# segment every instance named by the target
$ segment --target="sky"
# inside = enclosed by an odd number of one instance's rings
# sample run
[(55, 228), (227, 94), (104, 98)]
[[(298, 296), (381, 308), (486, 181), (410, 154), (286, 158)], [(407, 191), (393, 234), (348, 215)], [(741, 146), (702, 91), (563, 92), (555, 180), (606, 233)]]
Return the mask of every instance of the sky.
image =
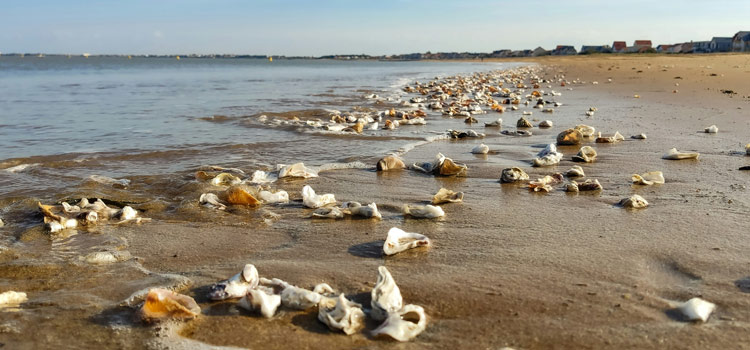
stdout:
[(386, 55), (420, 52), (489, 52), (501, 49), (553, 48), (557, 45), (611, 45), (614, 40), (625, 40), (630, 46), (635, 39), (651, 39), (655, 45), (691, 41), (709, 40), (715, 36), (730, 37), (740, 30), (750, 30), (750, 0), (620, 0), (616, 1), (572, 0), (453, 0), (348, 0), (121, 0), (99, 1), (71, 0), (0, 0), (0, 52), (79, 54), (84, 52), (94, 54), (246, 54), (300, 56), (318, 56), (332, 54), (355, 54)]

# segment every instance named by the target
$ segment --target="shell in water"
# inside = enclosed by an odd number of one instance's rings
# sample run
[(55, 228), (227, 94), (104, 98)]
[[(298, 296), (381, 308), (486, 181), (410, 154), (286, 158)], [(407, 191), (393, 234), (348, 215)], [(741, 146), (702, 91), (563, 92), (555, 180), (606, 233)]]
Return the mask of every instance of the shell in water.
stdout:
[(632, 139), (639, 139), (643, 140), (647, 139), (647, 137), (645, 133), (641, 133), (641, 134), (631, 136)]
[(373, 218), (382, 219), (382, 216), (378, 209), (376, 204), (372, 203), (364, 206), (359, 203), (355, 202), (351, 202), (344, 206), (344, 208), (348, 209), (353, 216), (358, 216), (366, 218)]
[(584, 146), (579, 150), (578, 154), (572, 157), (572, 160), (576, 162), (584, 162), (589, 163), (594, 162), (597, 156), (597, 152), (593, 147), (589, 146)]
[(233, 298), (239, 298), (245, 296), (249, 290), (254, 289), (258, 286), (260, 277), (255, 266), (251, 264), (246, 264), (241, 272), (226, 280), (212, 285), (208, 295), (211, 300), (223, 300)]
[(351, 126), (343, 130), (343, 131), (354, 132), (360, 134), (361, 134), (364, 129), (364, 123), (360, 121), (358, 121), (358, 122)]
[(144, 303), (139, 313), (142, 320), (148, 322), (152, 322), (169, 319), (180, 320), (188, 320), (194, 318), (200, 314), (200, 308), (193, 298), (185, 295), (179, 294), (169, 290), (160, 288), (155, 288), (149, 290)]
[(306, 310), (318, 305), (323, 298), (327, 298), (323, 294), (333, 294), (334, 290), (326, 283), (322, 283), (315, 286), (315, 287), (312, 291), (291, 285), (287, 285), (282, 291), (280, 295), (281, 297), (281, 304), (285, 307), (298, 310)]
[(538, 125), (540, 129), (541, 128), (549, 128), (554, 126), (554, 123), (550, 120), (544, 120)]
[(585, 175), (583, 168), (580, 166), (576, 165), (571, 168), (571, 169), (567, 171), (565, 175), (568, 177), (584, 177)]
[(517, 125), (516, 126), (520, 128), (530, 128), (534, 126), (524, 117), (522, 117), (517, 121)]
[(718, 127), (716, 125), (712, 125), (704, 129), (704, 132), (707, 133), (718, 133)]
[(698, 158), (700, 154), (695, 152), (680, 152), (675, 148), (673, 148), (669, 150), (667, 154), (663, 155), (662, 159), (675, 160), (694, 159), (698, 159)]
[(303, 205), (309, 208), (319, 208), (327, 205), (337, 203), (333, 194), (329, 194), (317, 195), (313, 189), (309, 185), (305, 185), (302, 190), (303, 201)]
[(463, 198), (464, 194), (463, 192), (456, 192), (443, 188), (442, 188), (432, 197), (432, 204), (435, 205), (445, 203), (454, 203), (461, 202)]
[(352, 302), (345, 298), (343, 293), (339, 295), (334, 307), (331, 307), (324, 299), (319, 302), (318, 319), (332, 330), (339, 330), (348, 335), (353, 334), (364, 328), (365, 316), (360, 304)]
[(588, 178), (585, 182), (581, 183), (574, 181), (566, 185), (566, 191), (569, 192), (594, 191), (599, 191), (603, 189), (601, 185), (597, 179), (592, 180)]
[(389, 313), (385, 321), (377, 328), (372, 332), (373, 336), (386, 335), (398, 341), (402, 342), (411, 340), (425, 330), (427, 323), (427, 317), (422, 307), (412, 304), (408, 304), (397, 312)]
[(559, 173), (556, 173), (552, 175), (546, 175), (545, 177), (537, 179), (536, 181), (530, 181), (528, 185), (529, 189), (535, 192), (549, 192), (553, 190), (553, 186), (561, 183), (563, 179), (563, 175)]
[(270, 174), (264, 171), (258, 170), (256, 170), (252, 175), (250, 180), (249, 181), (250, 183), (255, 184), (264, 184), (274, 182), (279, 179), (276, 175)]
[(516, 167), (506, 168), (502, 170), (500, 181), (502, 183), (510, 183), (518, 181), (524, 181), (529, 179), (529, 175), (525, 171), (520, 168)]
[(556, 141), (558, 145), (577, 145), (581, 143), (583, 135), (578, 129), (567, 129), (558, 134)]
[(11, 306), (16, 306), (27, 301), (27, 294), (23, 292), (7, 291), (0, 294), (0, 308)]
[(324, 206), (323, 208), (319, 208), (314, 211), (311, 215), (311, 217), (316, 218), (342, 219), (345, 217), (345, 214), (349, 214), (349, 210), (343, 210), (337, 207), (332, 207), (328, 208)]
[(445, 214), (441, 207), (437, 206), (429, 205), (422, 206), (416, 205), (404, 205), (403, 209), (403, 213), (405, 216), (408, 215), (417, 218), (436, 218), (445, 216)]
[(440, 165), (438, 169), (438, 175), (445, 176), (466, 176), (467, 166), (463, 164), (456, 164), (453, 160), (449, 158), (445, 158), (443, 162)]
[(239, 205), (256, 206), (260, 205), (260, 201), (257, 199), (250, 193), (246, 190), (240, 186), (233, 186), (224, 191), (224, 196), (227, 203), (235, 205)]
[(385, 171), (402, 169), (406, 168), (405, 164), (400, 158), (395, 156), (390, 155), (385, 157), (378, 161), (376, 166), (377, 171)]
[(485, 123), (485, 127), (498, 127), (502, 126), (502, 118), (498, 118), (497, 120), (491, 122), (487, 122)]
[(639, 195), (635, 194), (630, 197), (622, 199), (619, 203), (619, 205), (625, 208), (629, 208), (638, 209), (647, 207), (649, 204), (644, 198)]
[(239, 184), (243, 181), (238, 177), (229, 173), (221, 173), (210, 179), (210, 183), (215, 186), (230, 186)]
[(215, 209), (220, 210), (225, 210), (227, 205), (221, 203), (217, 195), (212, 193), (202, 193), (199, 199), (199, 203), (204, 206)]
[(562, 160), (563, 154), (557, 151), (555, 144), (550, 144), (537, 154), (537, 158), (533, 159), (533, 166), (538, 167), (556, 165)]
[(283, 166), (279, 171), (279, 178), (290, 177), (298, 177), (307, 178), (318, 177), (317, 172), (307, 167), (301, 162), (290, 165)]
[(3, 227), (4, 225), (4, 223), (2, 219), (0, 219), (0, 227)]
[(574, 129), (578, 130), (584, 138), (585, 137), (590, 137), (594, 136), (595, 132), (595, 128), (587, 125), (581, 124), (580, 125), (576, 125)]
[(393, 226), (388, 232), (383, 248), (383, 252), (387, 255), (393, 255), (406, 250), (418, 247), (430, 246), (430, 242), (429, 238), (421, 234), (416, 233), (406, 232)]
[(385, 320), (388, 316), (388, 314), (401, 310), (403, 306), (403, 300), (399, 289), (389, 271), (385, 266), (380, 266), (378, 269), (378, 279), (376, 284), (371, 292), (371, 305), (372, 309), (371, 314), (372, 318), (376, 320)]
[(281, 298), (279, 295), (267, 293), (265, 289), (258, 288), (260, 289), (252, 289), (238, 302), (238, 306), (250, 311), (255, 311), (260, 313), (263, 317), (272, 318), (281, 303)]
[(472, 149), (471, 153), (476, 154), (486, 154), (489, 152), (489, 148), (487, 145), (481, 144)]
[(596, 143), (616, 143), (624, 140), (624, 138), (619, 132), (618, 130), (614, 135), (608, 136), (602, 136), (600, 132), (599, 135), (595, 140)]
[(259, 196), (264, 202), (269, 204), (278, 203), (284, 204), (289, 202), (289, 196), (287, 192), (283, 190), (279, 190), (275, 193), (268, 191), (260, 191)]
[(716, 305), (712, 303), (696, 297), (680, 305), (677, 309), (685, 316), (687, 320), (692, 321), (699, 321), (706, 322), (709, 317), (714, 310)]
[(633, 183), (641, 185), (664, 184), (665, 180), (662, 171), (652, 171), (641, 175), (633, 174), (631, 178)]

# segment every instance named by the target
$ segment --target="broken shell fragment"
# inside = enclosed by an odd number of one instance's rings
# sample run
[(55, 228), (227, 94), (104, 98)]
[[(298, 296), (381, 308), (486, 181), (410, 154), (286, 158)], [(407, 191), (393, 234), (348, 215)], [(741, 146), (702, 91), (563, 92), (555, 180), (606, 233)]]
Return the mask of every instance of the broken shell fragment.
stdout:
[(289, 196), (287, 192), (283, 190), (279, 190), (276, 192), (264, 191), (260, 191), (259, 196), (264, 202), (270, 204), (279, 203), (284, 204), (289, 202)]
[(535, 192), (550, 192), (554, 189), (553, 186), (558, 184), (563, 181), (563, 175), (559, 173), (556, 173), (552, 175), (547, 175), (534, 181), (530, 181), (528, 185), (529, 189)]
[(465, 118), (464, 122), (468, 124), (478, 123), (478, 120), (475, 118), (471, 116)]
[(451, 158), (445, 158), (438, 168), (438, 174), (442, 176), (466, 176), (467, 169), (468, 169), (466, 165), (462, 164), (455, 163)]
[(633, 184), (645, 185), (660, 184), (664, 184), (665, 180), (661, 171), (654, 171), (639, 175), (634, 173), (631, 177)]
[(695, 297), (680, 305), (677, 309), (690, 321), (699, 321), (706, 322), (717, 305), (697, 297)]
[(485, 127), (498, 127), (502, 126), (502, 118), (498, 118), (497, 120), (491, 122), (487, 122), (485, 123)]
[(385, 157), (378, 161), (376, 167), (377, 171), (385, 171), (401, 169), (407, 168), (404, 163), (400, 158), (395, 156), (390, 155)]
[(461, 202), (463, 198), (464, 194), (463, 192), (455, 192), (451, 190), (445, 188), (441, 188), (432, 198), (432, 204), (435, 205), (445, 203), (454, 203)]
[(373, 336), (386, 335), (398, 341), (402, 342), (411, 340), (425, 330), (427, 322), (427, 317), (422, 307), (412, 304), (408, 304), (397, 312), (389, 313), (385, 321), (377, 328), (372, 332)]
[(376, 284), (371, 292), (371, 308), (372, 306), (371, 316), (376, 320), (385, 320), (388, 316), (388, 314), (401, 310), (403, 306), (403, 300), (400, 291), (388, 269), (384, 266), (380, 266), (378, 269), (378, 279)]
[(698, 159), (698, 158), (700, 154), (696, 152), (679, 152), (676, 148), (672, 148), (662, 157), (663, 159), (672, 160), (696, 159)]
[(620, 131), (616, 131), (614, 135), (608, 136), (602, 136), (601, 131), (598, 136), (595, 140), (596, 143), (616, 143), (624, 140), (624, 137), (618, 132)]
[(213, 300), (223, 300), (233, 298), (239, 298), (245, 296), (249, 290), (254, 289), (258, 286), (260, 277), (255, 266), (251, 264), (246, 264), (241, 272), (226, 280), (217, 283), (211, 286), (208, 297)]
[(481, 144), (472, 149), (471, 153), (476, 154), (486, 154), (489, 152), (489, 148), (487, 145)]
[(257, 199), (250, 193), (240, 186), (233, 186), (224, 191), (224, 196), (227, 203), (235, 205), (239, 205), (256, 206), (260, 205), (260, 201)]
[(643, 140), (647, 139), (647, 138), (646, 134), (642, 133), (640, 134), (631, 136), (632, 139), (639, 139)]
[(566, 185), (566, 191), (569, 192), (597, 191), (599, 191), (603, 189), (601, 185), (597, 179), (592, 180), (588, 178), (585, 182), (581, 183), (574, 181)]
[(445, 214), (441, 207), (437, 206), (429, 205), (422, 206), (416, 205), (404, 205), (403, 209), (403, 213), (406, 217), (408, 215), (417, 218), (436, 218), (445, 216)]
[(590, 137), (594, 136), (595, 132), (595, 128), (587, 125), (581, 124), (580, 125), (576, 125), (574, 129), (578, 130), (584, 138), (585, 137)]
[(712, 125), (704, 129), (704, 132), (707, 133), (718, 133), (718, 127), (716, 125)]
[(305, 178), (318, 177), (317, 172), (307, 167), (301, 162), (290, 165), (283, 166), (279, 171), (279, 178), (290, 177), (300, 177)]
[(27, 294), (23, 292), (7, 291), (0, 294), (0, 308), (11, 306), (16, 306), (28, 301)]
[(343, 207), (348, 209), (353, 216), (358, 216), (366, 218), (373, 218), (382, 219), (382, 216), (377, 207), (376, 203), (372, 203), (365, 206), (355, 202), (351, 202), (357, 205), (347, 205)]
[(583, 177), (585, 176), (583, 168), (580, 166), (576, 165), (571, 168), (571, 169), (567, 171), (565, 175), (570, 178), (573, 177)]
[(316, 218), (342, 219), (346, 216), (344, 215), (349, 213), (347, 210), (346, 212), (340, 208), (336, 207), (323, 207), (315, 210), (311, 215), (311, 217)]
[(578, 129), (567, 129), (558, 134), (556, 141), (558, 145), (576, 145), (580, 144), (582, 139), (583, 135)]
[(421, 234), (417, 233), (406, 232), (398, 228), (394, 227), (388, 231), (387, 237), (383, 246), (383, 252), (387, 255), (392, 255), (414, 248), (426, 246), (430, 246), (430, 242), (429, 238)]
[(540, 129), (541, 128), (549, 128), (554, 126), (554, 124), (552, 121), (548, 120), (544, 120), (538, 125)]
[(202, 193), (199, 199), (199, 203), (204, 206), (215, 209), (220, 210), (225, 210), (227, 205), (221, 203), (217, 195), (212, 193)]
[(345, 298), (344, 294), (340, 294), (334, 307), (330, 307), (323, 299), (319, 304), (318, 319), (332, 330), (339, 330), (348, 335), (354, 334), (364, 327), (365, 316), (360, 304), (352, 302)]
[(188, 320), (194, 318), (200, 314), (200, 308), (193, 298), (185, 295), (179, 294), (169, 290), (160, 288), (155, 288), (149, 290), (144, 303), (139, 312), (141, 319), (146, 322), (153, 322), (167, 319), (182, 320)]
[(519, 128), (530, 128), (534, 126), (524, 117), (522, 117), (517, 121), (517, 125), (515, 125)]
[(544, 149), (537, 154), (537, 158), (533, 159), (533, 166), (536, 167), (549, 166), (558, 164), (561, 160), (563, 156), (562, 152), (557, 152), (556, 145), (551, 143), (547, 145)]
[(317, 285), (316, 285), (312, 291), (302, 288), (287, 284), (285, 288), (281, 291), (281, 304), (285, 307), (298, 310), (306, 310), (318, 305), (324, 298), (329, 299), (322, 294), (333, 294), (334, 290), (326, 283), (322, 283)]
[(272, 318), (276, 311), (281, 304), (281, 297), (276, 294), (268, 294), (265, 289), (259, 289), (250, 289), (244, 297), (238, 302), (238, 306), (249, 311), (259, 312), (263, 317)]
[(500, 181), (502, 183), (512, 183), (512, 182), (528, 180), (529, 176), (525, 171), (520, 168), (516, 167), (506, 168), (502, 170)]
[(597, 152), (593, 147), (589, 146), (584, 146), (579, 150), (578, 154), (572, 157), (572, 160), (576, 162), (584, 162), (589, 163), (594, 162), (597, 156)]
[(229, 173), (221, 173), (210, 179), (210, 183), (215, 186), (228, 186), (240, 184), (243, 181), (238, 177)]
[(622, 199), (619, 203), (619, 205), (625, 208), (629, 208), (638, 209), (647, 207), (649, 204), (644, 198), (639, 195), (635, 194), (630, 197)]
[(303, 205), (309, 208), (319, 208), (327, 205), (337, 203), (333, 194), (329, 194), (317, 195), (313, 189), (309, 185), (305, 185), (302, 190), (303, 201)]

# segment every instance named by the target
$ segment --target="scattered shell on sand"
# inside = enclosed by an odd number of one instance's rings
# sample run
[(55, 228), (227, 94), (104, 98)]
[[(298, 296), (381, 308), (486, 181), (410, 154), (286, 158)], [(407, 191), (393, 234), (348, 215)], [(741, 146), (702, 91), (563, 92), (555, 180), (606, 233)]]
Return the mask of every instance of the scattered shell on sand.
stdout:
[(446, 157), (442, 154), (438, 153), (435, 160), (432, 162), (427, 162), (419, 164), (413, 164), (412, 167), (416, 170), (426, 173), (442, 176), (466, 176), (467, 166), (463, 164), (457, 164), (451, 159)]
[(223, 194), (225, 201), (230, 204), (237, 205), (257, 206), (260, 205), (260, 201), (256, 197), (243, 187), (238, 185), (239, 186), (233, 186), (227, 189)]
[(221, 173), (210, 179), (210, 183), (215, 186), (230, 186), (240, 184), (243, 180), (238, 177), (229, 173)]
[(695, 297), (682, 304), (677, 308), (688, 320), (693, 321), (699, 321), (706, 322), (717, 305), (697, 297)]
[(17, 306), (27, 301), (27, 294), (23, 292), (7, 291), (0, 294), (0, 308), (12, 306)]
[(581, 143), (583, 136), (580, 130), (574, 129), (567, 129), (562, 132), (558, 134), (556, 141), (558, 145), (577, 145)]
[(212, 193), (202, 193), (199, 199), (199, 203), (204, 206), (214, 209), (221, 210), (226, 210), (226, 205), (220, 201), (217, 195)]
[(486, 154), (489, 152), (489, 148), (487, 145), (481, 144), (472, 149), (471, 153), (476, 154)]
[(662, 171), (652, 171), (639, 175), (634, 173), (631, 177), (631, 179), (634, 184), (645, 185), (660, 184), (664, 184), (665, 180)]
[(376, 167), (377, 171), (385, 171), (402, 169), (406, 168), (404, 162), (397, 156), (390, 155), (385, 157), (378, 161)]
[(575, 177), (584, 177), (585, 175), (583, 168), (580, 166), (576, 165), (571, 168), (571, 169), (567, 171), (565, 175), (570, 178)]
[(213, 300), (223, 300), (233, 298), (239, 298), (245, 296), (249, 290), (254, 289), (259, 285), (259, 274), (255, 266), (251, 264), (246, 264), (241, 272), (226, 280), (217, 283), (211, 286), (208, 297)]
[(200, 314), (200, 308), (193, 298), (165, 289), (159, 288), (155, 288), (149, 290), (144, 303), (139, 312), (141, 319), (146, 322), (152, 322), (169, 319), (178, 320), (187, 320), (192, 319)]
[(484, 138), (486, 135), (482, 133), (477, 133), (476, 131), (472, 130), (465, 131), (455, 130), (448, 130), (447, 132), (448, 136), (449, 136), (454, 139), (473, 138)]
[(520, 168), (516, 167), (506, 168), (502, 170), (500, 181), (502, 183), (510, 183), (518, 181), (524, 181), (529, 179), (529, 175), (525, 171)]
[(619, 203), (620, 206), (627, 208), (631, 208), (635, 209), (644, 208), (648, 206), (649, 204), (644, 198), (639, 195), (635, 194), (627, 198), (622, 199)]
[(321, 301), (318, 307), (318, 319), (332, 330), (339, 330), (348, 335), (353, 334), (364, 328), (365, 316), (360, 304), (347, 300), (342, 292), (337, 299), (335, 306), (331, 307), (326, 301)]
[(427, 317), (422, 307), (412, 304), (408, 304), (397, 312), (389, 313), (385, 321), (377, 328), (372, 332), (373, 336), (377, 336), (386, 335), (398, 341), (402, 342), (411, 340), (425, 330), (427, 322)]
[(456, 192), (445, 188), (441, 188), (432, 198), (432, 205), (436, 205), (444, 203), (455, 203), (463, 201), (464, 193), (462, 192)]
[(249, 311), (259, 312), (264, 318), (272, 318), (276, 311), (281, 304), (281, 296), (273, 293), (269, 293), (264, 289), (250, 289), (244, 297), (238, 302), (238, 306)]
[(532, 134), (532, 132), (527, 130), (515, 130), (513, 131), (509, 130), (502, 130), (500, 133), (504, 135), (513, 136), (531, 136)]
[(595, 128), (587, 125), (581, 124), (577, 125), (576, 125), (574, 129), (578, 130), (584, 138), (585, 137), (590, 137), (594, 136), (595, 132)]
[(572, 157), (572, 160), (576, 162), (584, 162), (589, 163), (594, 162), (597, 156), (597, 152), (593, 147), (589, 146), (582, 146), (579, 151), (578, 154)]
[(540, 129), (541, 128), (549, 128), (554, 126), (554, 123), (550, 120), (544, 120), (538, 125)]
[(537, 154), (537, 158), (533, 159), (533, 166), (538, 167), (549, 166), (558, 164), (561, 160), (563, 156), (562, 152), (557, 152), (556, 144), (550, 143), (541, 151)]
[(300, 177), (305, 178), (318, 177), (317, 172), (307, 167), (301, 162), (290, 165), (283, 166), (279, 171), (279, 178), (290, 177)]
[(696, 159), (698, 159), (698, 158), (700, 154), (696, 152), (679, 152), (676, 148), (672, 148), (662, 157), (663, 159), (672, 160)]
[(639, 133), (641, 134), (633, 135), (632, 134), (631, 139), (638, 139), (643, 140), (647, 139), (647, 137), (645, 133)]
[(414, 248), (430, 246), (430, 242), (429, 238), (421, 234), (417, 233), (406, 232), (398, 228), (394, 227), (389, 230), (383, 246), (383, 252), (387, 255), (393, 255), (406, 250)]
[(564, 180), (563, 175), (559, 173), (556, 173), (552, 175), (547, 175), (534, 181), (530, 181), (528, 185), (529, 189), (535, 192), (549, 192), (553, 190), (553, 186), (559, 184)]
[(315, 286), (312, 291), (283, 282), (280, 284), (284, 287), (280, 294), (281, 298), (281, 304), (285, 307), (297, 310), (306, 310), (318, 305), (322, 301), (327, 305), (333, 306), (336, 302), (334, 299), (327, 296), (336, 293), (331, 286), (325, 283), (321, 283)]
[(704, 129), (704, 132), (707, 133), (718, 133), (718, 127), (716, 125), (712, 125)]
[(376, 203), (371, 203), (367, 205), (363, 205), (357, 202), (347, 202), (342, 205), (343, 208), (348, 210), (353, 216), (358, 216), (366, 218), (373, 218), (382, 219), (382, 216), (377, 207)]
[(616, 143), (624, 140), (624, 137), (618, 132), (620, 131), (616, 131), (615, 134), (606, 136), (602, 136), (601, 132), (600, 131), (598, 136), (595, 140), (596, 143)]
[(311, 215), (311, 217), (316, 218), (342, 219), (348, 214), (351, 213), (347, 210), (343, 210), (337, 207), (323, 207), (321, 208), (317, 208)]
[(464, 122), (468, 124), (478, 123), (478, 120), (475, 118), (471, 116), (466, 118), (465, 118)]
[(490, 122), (485, 122), (485, 127), (498, 127), (502, 126), (502, 118), (498, 118), (497, 120)]
[(411, 216), (415, 218), (436, 218), (446, 216), (442, 208), (438, 206), (428, 205), (421, 206), (419, 205), (404, 205), (403, 210), (403, 214), (406, 216)]
[(303, 205), (309, 208), (316, 209), (327, 205), (337, 203), (333, 194), (327, 194), (317, 195), (313, 189), (309, 185), (305, 185), (302, 190), (303, 201)]
[(287, 192), (283, 190), (279, 190), (275, 192), (272, 192), (263, 190), (259, 192), (259, 196), (264, 203), (271, 204), (279, 203), (281, 204), (285, 204), (289, 202), (289, 196)]
[(380, 266), (378, 269), (378, 279), (376, 284), (371, 292), (371, 305), (372, 309), (371, 316), (376, 320), (385, 320), (388, 316), (388, 314), (401, 310), (403, 306), (403, 300), (400, 291), (388, 269), (384, 266)]
[(521, 117), (517, 122), (516, 126), (520, 128), (530, 128), (534, 126), (524, 117)]
[(585, 182), (581, 183), (574, 181), (566, 185), (566, 191), (569, 192), (598, 191), (603, 189), (601, 185), (597, 179), (587, 179)]
[(525, 115), (531, 115), (534, 113), (531, 111), (523, 111), (522, 114)]

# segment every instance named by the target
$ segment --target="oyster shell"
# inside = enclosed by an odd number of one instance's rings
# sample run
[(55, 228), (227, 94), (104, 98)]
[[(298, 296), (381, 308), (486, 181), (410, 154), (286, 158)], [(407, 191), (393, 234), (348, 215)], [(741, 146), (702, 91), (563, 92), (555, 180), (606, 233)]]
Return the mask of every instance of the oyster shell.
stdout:
[(57, 209), (53, 206), (40, 204), (42, 203), (38, 201), (38, 206), (44, 217), (43, 220), (46, 227), (53, 233), (58, 232), (65, 229), (74, 228), (78, 226), (78, 220), (74, 218), (70, 218), (63, 215), (59, 215), (52, 212)]
[(422, 307), (417, 305), (409, 304), (396, 312), (389, 313), (385, 321), (379, 327), (372, 331), (373, 336), (386, 335), (398, 341), (402, 342), (411, 340), (425, 330), (427, 322), (427, 317)]
[(256, 170), (252, 175), (250, 180), (247, 182), (254, 184), (263, 184), (275, 182), (278, 178), (277, 175), (271, 174), (261, 170)]
[(270, 318), (276, 313), (276, 311), (281, 304), (281, 297), (276, 294), (269, 294), (263, 287), (258, 289), (250, 289), (244, 297), (238, 302), (238, 306), (247, 310), (259, 312), (263, 317)]
[(223, 195), (227, 203), (234, 205), (238, 205), (257, 206), (261, 204), (259, 200), (241, 186), (233, 186), (224, 191)]
[(398, 228), (394, 227), (388, 231), (387, 237), (383, 246), (383, 252), (387, 255), (393, 255), (406, 250), (418, 247), (427, 246), (431, 245), (429, 238), (421, 234), (416, 233), (406, 232)]
[(199, 199), (199, 203), (204, 206), (215, 209), (220, 210), (225, 210), (227, 205), (221, 203), (217, 195), (212, 193), (202, 193)]
[(579, 151), (578, 154), (572, 157), (572, 160), (576, 162), (584, 162), (589, 163), (594, 162), (597, 156), (597, 152), (593, 147), (589, 146), (582, 146)]
[(314, 210), (310, 217), (317, 218), (344, 219), (345, 214), (349, 214), (349, 210), (343, 210), (337, 207), (324, 207)]
[(456, 164), (453, 160), (449, 158), (445, 158), (443, 162), (439, 165), (437, 174), (443, 176), (466, 176), (467, 166), (463, 164)]
[(712, 125), (704, 129), (704, 132), (707, 133), (718, 133), (718, 127), (716, 125)]
[(500, 181), (502, 183), (512, 183), (512, 182), (528, 180), (530, 176), (524, 171), (520, 168), (516, 167), (511, 168), (506, 168), (502, 170)]
[(558, 145), (577, 145), (581, 143), (583, 135), (578, 129), (567, 129), (558, 134), (556, 141)]
[(290, 165), (283, 166), (279, 171), (278, 178), (291, 177), (298, 177), (307, 178), (318, 177), (317, 172), (307, 167), (301, 162)]
[(581, 183), (574, 181), (566, 185), (566, 191), (569, 192), (592, 191), (599, 191), (603, 189), (601, 185), (597, 179), (592, 180), (588, 178), (585, 182)]
[(696, 152), (679, 152), (676, 148), (672, 148), (661, 158), (671, 160), (696, 159), (698, 159), (698, 158), (700, 154)]
[(540, 178), (535, 181), (530, 181), (528, 185), (529, 189), (535, 192), (549, 192), (553, 190), (553, 186), (558, 184), (563, 181), (563, 175), (559, 173), (556, 173), (552, 175), (547, 175), (542, 178)]
[(527, 130), (517, 130), (513, 131), (509, 130), (502, 130), (500, 133), (504, 135), (513, 136), (531, 136), (532, 134), (532, 132)]
[(372, 318), (376, 320), (385, 320), (388, 316), (389, 313), (396, 312), (402, 309), (403, 305), (403, 300), (399, 289), (389, 271), (385, 266), (378, 266), (378, 279), (376, 284), (371, 292), (371, 305), (372, 309), (371, 314)]
[(445, 214), (441, 207), (437, 206), (429, 205), (419, 206), (421, 205), (404, 205), (403, 209), (403, 213), (405, 216), (408, 215), (417, 218), (436, 218), (445, 216)]
[(568, 177), (584, 177), (585, 175), (583, 168), (580, 166), (576, 165), (571, 168), (571, 169), (567, 171), (565, 175)]
[(545, 120), (541, 122), (540, 123), (538, 126), (540, 128), (549, 128), (554, 126), (554, 123), (550, 120)]
[(574, 129), (579, 131), (583, 137), (590, 137), (594, 136), (595, 132), (595, 128), (587, 125), (581, 124), (580, 125), (576, 125)]
[(366, 218), (373, 218), (382, 219), (382, 216), (377, 207), (376, 203), (372, 203), (364, 206), (359, 203), (355, 202), (348, 202), (350, 203), (345, 203), (344, 208), (349, 210), (350, 214), (354, 216), (360, 216)]
[(211, 286), (208, 297), (213, 300), (223, 300), (233, 298), (239, 298), (245, 296), (249, 290), (257, 288), (260, 278), (257, 270), (255, 266), (251, 264), (246, 264), (241, 272), (224, 281), (222, 281)]
[(334, 307), (331, 307), (326, 301), (322, 300), (319, 304), (318, 319), (332, 330), (339, 330), (344, 332), (345, 334), (350, 335), (355, 333), (364, 327), (365, 316), (360, 304), (352, 302), (345, 298), (344, 294), (340, 294)]
[(23, 292), (7, 291), (0, 294), (0, 308), (11, 306), (16, 306), (27, 301), (27, 294)]
[(289, 196), (287, 192), (283, 190), (279, 190), (275, 192), (265, 191), (259, 191), (259, 196), (264, 202), (269, 204), (278, 203), (284, 204), (289, 202)]
[(454, 203), (461, 202), (463, 198), (464, 194), (463, 192), (455, 192), (448, 189), (442, 188), (432, 197), (432, 204), (435, 205), (445, 203)]
[(385, 171), (401, 169), (407, 168), (404, 163), (400, 158), (395, 156), (390, 155), (385, 157), (378, 161), (376, 167), (377, 171)]
[(281, 292), (281, 304), (285, 307), (298, 310), (305, 310), (317, 306), (324, 298), (328, 298), (323, 294), (333, 294), (334, 290), (326, 283), (322, 283), (317, 285), (316, 285), (312, 291), (291, 285), (287, 285)]
[(468, 124), (478, 123), (478, 120), (475, 118), (471, 116), (465, 118), (464, 122)]
[(471, 153), (476, 154), (486, 154), (489, 152), (489, 148), (487, 145), (481, 144), (472, 149)]
[(549, 166), (558, 164), (562, 160), (563, 154), (557, 151), (555, 144), (550, 143), (544, 149), (537, 154), (537, 158), (533, 159), (533, 166), (536, 167)]
[(624, 140), (624, 137), (618, 132), (620, 131), (616, 131), (614, 135), (608, 136), (602, 136), (601, 131), (598, 136), (595, 140), (596, 143), (616, 143)]
[(502, 126), (502, 118), (498, 118), (497, 120), (489, 122), (485, 122), (485, 127), (498, 127)]
[(238, 177), (229, 173), (221, 173), (210, 179), (210, 183), (215, 186), (230, 186), (240, 184), (243, 180)]
[(716, 305), (712, 303), (697, 297), (695, 297), (682, 304), (677, 308), (688, 320), (693, 321), (699, 321), (706, 322), (709, 317), (714, 310)]
[(665, 180), (661, 171), (651, 171), (653, 172), (648, 172), (641, 175), (633, 174), (631, 178), (633, 183), (641, 185), (664, 184)]
[(649, 204), (644, 198), (639, 195), (635, 194), (630, 197), (622, 199), (619, 203), (619, 205), (623, 207), (628, 208), (638, 209), (647, 207)]
[(327, 205), (337, 203), (333, 194), (329, 194), (317, 195), (313, 189), (309, 185), (305, 185), (302, 190), (303, 201), (303, 205), (309, 208), (319, 208)]
[(642, 133), (640, 134), (639, 134), (631, 136), (632, 139), (639, 139), (643, 140), (647, 139), (647, 138), (646, 134)]
[(516, 126), (519, 128), (530, 128), (534, 126), (526, 119), (526, 118), (522, 116), (517, 122)]
[(165, 289), (159, 288), (155, 288), (149, 290), (144, 303), (139, 312), (141, 319), (146, 322), (153, 322), (167, 319), (182, 320), (188, 320), (194, 318), (200, 314), (201, 310), (193, 298)]

